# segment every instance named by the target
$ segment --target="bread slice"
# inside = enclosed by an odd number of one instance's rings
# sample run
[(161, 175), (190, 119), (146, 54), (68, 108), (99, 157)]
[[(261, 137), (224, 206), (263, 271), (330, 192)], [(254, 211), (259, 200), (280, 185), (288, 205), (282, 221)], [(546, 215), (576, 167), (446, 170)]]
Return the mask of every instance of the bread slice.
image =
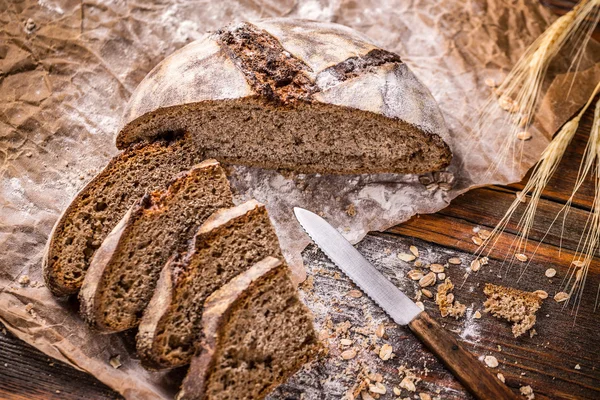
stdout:
[(184, 47), (164, 60), (145, 77), (132, 96), (123, 116), (123, 126), (117, 138), (117, 148), (125, 148), (135, 142), (152, 140), (166, 130), (189, 132), (196, 145), (206, 151), (207, 156), (223, 162), (271, 168), (281, 168), (307, 173), (371, 173), (375, 172), (420, 173), (442, 169), (450, 164), (449, 134), (438, 106), (428, 89), (417, 79), (398, 55), (379, 48), (358, 32), (337, 24), (285, 18), (233, 24)]
[(512, 330), (514, 336), (518, 337), (532, 328), (536, 322), (536, 312), (541, 307), (542, 299), (536, 294), (511, 288), (487, 283), (484, 288), (484, 292), (488, 298), (484, 303), (485, 311), (490, 313), (497, 318), (502, 318), (513, 323)]
[(299, 299), (285, 264), (271, 256), (256, 264), (211, 295), (205, 302), (202, 323), (202, 345), (198, 355), (193, 360), (187, 375), (177, 396), (178, 400), (233, 400), (242, 399), (247, 400), (262, 399), (275, 387), (283, 382), (317, 353), (318, 341), (310, 312)]
[(58, 297), (77, 293), (82, 283), (92, 257), (107, 235), (117, 224), (126, 212), (145, 192), (165, 188), (170, 180), (177, 174), (190, 168), (203, 160), (202, 155), (191, 149), (191, 142), (182, 140), (161, 140), (147, 145), (136, 145), (113, 158), (104, 169), (80, 191), (56, 223), (48, 241), (43, 261), (43, 272), (47, 287)]
[(255, 200), (251, 200), (236, 207), (217, 211), (202, 225), (195, 236), (187, 254), (177, 261), (173, 259), (165, 266), (153, 297), (140, 323), (137, 339), (137, 346), (143, 365), (150, 369), (170, 368), (190, 363), (200, 334), (202, 310), (205, 299), (212, 293), (234, 277), (265, 257), (270, 255), (282, 257), (277, 236), (270, 222), (268, 214), (264, 206)]
[(81, 312), (85, 319), (94, 327), (106, 332), (122, 331), (136, 326), (153, 292), (162, 267), (173, 253), (185, 249), (189, 241), (199, 226), (218, 208), (232, 206), (232, 195), (224, 172), (215, 160), (207, 160), (176, 178), (167, 190), (157, 191), (145, 196), (129, 210), (123, 219), (105, 240), (94, 256), (80, 292)]

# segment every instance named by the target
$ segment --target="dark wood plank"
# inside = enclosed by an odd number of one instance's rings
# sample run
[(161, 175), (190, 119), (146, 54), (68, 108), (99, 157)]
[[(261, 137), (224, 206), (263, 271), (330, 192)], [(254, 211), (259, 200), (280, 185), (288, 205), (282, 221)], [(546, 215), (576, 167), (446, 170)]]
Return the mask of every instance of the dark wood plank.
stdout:
[(87, 373), (75, 369), (59, 361), (50, 358), (33, 347), (21, 341), (9, 332), (0, 323), (0, 398), (10, 400), (53, 399), (77, 400), (82, 399), (122, 399), (118, 394)]

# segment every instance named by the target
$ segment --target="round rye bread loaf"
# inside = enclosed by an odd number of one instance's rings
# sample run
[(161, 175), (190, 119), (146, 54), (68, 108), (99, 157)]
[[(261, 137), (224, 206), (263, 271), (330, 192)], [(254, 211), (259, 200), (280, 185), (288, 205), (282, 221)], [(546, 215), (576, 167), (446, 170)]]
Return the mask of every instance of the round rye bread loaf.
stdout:
[(270, 168), (287, 169), (305, 173), (422, 173), (446, 168), (452, 159), (447, 128), (437, 104), (429, 91), (415, 76), (398, 55), (379, 48), (363, 35), (343, 25), (292, 19), (271, 19), (237, 23), (206, 35), (169, 56), (152, 70), (139, 85), (126, 108), (116, 146), (122, 150), (137, 142), (150, 142), (159, 138), (186, 137), (208, 158), (214, 158), (222, 162)]

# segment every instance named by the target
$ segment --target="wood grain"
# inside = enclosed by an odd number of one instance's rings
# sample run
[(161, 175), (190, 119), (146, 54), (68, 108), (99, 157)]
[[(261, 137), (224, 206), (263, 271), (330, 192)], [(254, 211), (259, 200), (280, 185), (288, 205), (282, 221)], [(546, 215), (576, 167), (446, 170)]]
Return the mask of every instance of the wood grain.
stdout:
[(469, 352), (465, 350), (452, 334), (443, 328), (427, 312), (423, 312), (409, 323), (409, 327), (420, 339), (442, 362), (465, 387), (472, 394), (479, 400), (493, 399), (500, 400), (516, 400), (517, 396), (489, 370)]

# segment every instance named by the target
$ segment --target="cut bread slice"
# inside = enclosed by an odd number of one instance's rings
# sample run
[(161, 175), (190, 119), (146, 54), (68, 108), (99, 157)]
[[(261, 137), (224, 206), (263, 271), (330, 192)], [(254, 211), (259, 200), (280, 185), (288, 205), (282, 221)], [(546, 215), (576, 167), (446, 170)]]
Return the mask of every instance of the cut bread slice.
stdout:
[(203, 160), (198, 152), (192, 150), (190, 142), (182, 140), (161, 140), (145, 146), (139, 145), (133, 147), (113, 158), (103, 170), (80, 191), (56, 223), (49, 239), (43, 261), (43, 272), (47, 287), (58, 297), (77, 293), (82, 283), (92, 257), (107, 235), (117, 224), (126, 212), (145, 192), (165, 188), (175, 175), (190, 168)]
[(102, 331), (113, 332), (125, 330), (136, 326), (153, 292), (161, 270), (170, 256), (175, 252), (184, 250), (197, 229), (217, 208), (232, 206), (232, 196), (227, 179), (222, 169), (215, 160), (207, 160), (181, 175), (171, 183), (167, 190), (157, 191), (145, 196), (129, 210), (123, 219), (108, 236), (94, 256), (80, 292), (81, 312), (90, 325)]
[(164, 60), (147, 75), (131, 97), (123, 117), (123, 126), (117, 138), (117, 148), (124, 148), (139, 141), (151, 141), (165, 130), (189, 132), (192, 141), (209, 156), (223, 162), (292, 170), (308, 173), (371, 173), (375, 172), (420, 173), (442, 169), (450, 164), (449, 134), (439, 107), (429, 91), (415, 76), (398, 55), (378, 48), (365, 37), (352, 29), (337, 24), (285, 18), (233, 24), (184, 47)]
[(202, 321), (203, 339), (199, 354), (194, 357), (187, 375), (177, 396), (177, 400), (234, 400), (241, 399), (248, 400), (261, 399), (295, 372), (305, 363), (315, 356), (319, 347), (310, 312), (300, 300), (285, 265), (278, 259), (268, 257), (241, 274), (206, 299)]
[(235, 207), (216, 211), (200, 228), (195, 236), (187, 254), (179, 260), (170, 260), (161, 273), (161, 277), (150, 303), (140, 323), (137, 339), (137, 346), (143, 365), (150, 369), (170, 368), (190, 363), (199, 337), (202, 309), (205, 299), (212, 293), (234, 277), (265, 257), (270, 255), (282, 257), (277, 236), (264, 206), (254, 199)]
[(513, 323), (512, 330), (514, 337), (518, 337), (533, 328), (536, 322), (536, 312), (541, 306), (542, 300), (537, 294), (507, 287), (485, 283), (484, 292), (488, 298), (484, 303), (485, 311), (490, 313), (497, 318), (501, 318)]

